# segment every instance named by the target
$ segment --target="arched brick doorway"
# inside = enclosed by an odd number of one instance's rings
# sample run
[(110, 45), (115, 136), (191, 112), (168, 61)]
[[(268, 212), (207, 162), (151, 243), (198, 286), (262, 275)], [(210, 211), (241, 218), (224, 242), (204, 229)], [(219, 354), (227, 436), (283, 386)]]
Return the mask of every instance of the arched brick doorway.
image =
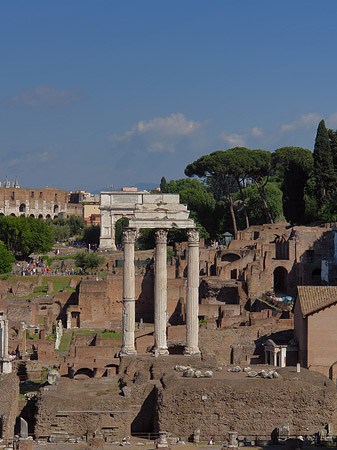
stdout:
[(288, 274), (287, 270), (284, 267), (280, 266), (276, 268), (275, 268), (273, 276), (274, 276), (274, 292), (279, 294), (287, 294)]

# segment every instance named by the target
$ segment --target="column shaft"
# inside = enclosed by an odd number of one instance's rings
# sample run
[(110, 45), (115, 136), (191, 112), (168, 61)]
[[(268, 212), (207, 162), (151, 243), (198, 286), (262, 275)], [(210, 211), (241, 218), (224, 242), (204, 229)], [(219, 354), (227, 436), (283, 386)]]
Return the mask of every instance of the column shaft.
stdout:
[(123, 333), (123, 342), (121, 352), (122, 355), (136, 355), (134, 336), (135, 326), (135, 277), (134, 254), (134, 248), (136, 236), (136, 230), (127, 228), (123, 230), (124, 244), (124, 259), (123, 282), (123, 315), (122, 319)]
[(199, 294), (199, 233), (198, 229), (187, 230), (188, 240), (188, 265), (186, 305), (186, 346), (184, 350), (184, 354), (189, 355), (201, 354), (198, 345), (198, 335), (199, 327), (198, 316)]
[(153, 351), (161, 355), (168, 354), (166, 333), (167, 319), (167, 238), (168, 230), (156, 230), (155, 234), (156, 238), (155, 272), (154, 289), (154, 321), (155, 339)]

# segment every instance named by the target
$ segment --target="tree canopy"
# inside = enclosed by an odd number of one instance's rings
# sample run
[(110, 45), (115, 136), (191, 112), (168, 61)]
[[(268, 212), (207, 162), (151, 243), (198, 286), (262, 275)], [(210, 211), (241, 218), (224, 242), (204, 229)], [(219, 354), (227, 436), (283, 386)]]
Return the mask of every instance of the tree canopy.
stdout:
[(5, 274), (11, 271), (12, 267), (12, 264), (16, 261), (12, 254), (10, 252), (6, 247), (4, 243), (5, 242), (0, 241), (0, 274)]
[(272, 154), (272, 163), (273, 169), (277, 177), (281, 182), (281, 189), (283, 193), (283, 210), (286, 220), (294, 224), (303, 223), (306, 211), (305, 190), (309, 177), (312, 176), (314, 165), (313, 153), (308, 149), (297, 147), (283, 147), (275, 150)]
[(51, 250), (54, 242), (52, 232), (47, 223), (38, 219), (27, 217), (0, 216), (0, 239), (5, 245), (8, 250), (17, 258), (25, 259), (32, 253), (45, 253)]
[(88, 270), (92, 271), (97, 269), (100, 265), (102, 265), (104, 261), (104, 257), (96, 253), (92, 252), (89, 253), (84, 251), (77, 254), (75, 258), (76, 266), (81, 268), (86, 271)]
[(245, 216), (246, 226), (249, 226), (249, 220), (243, 192), (243, 187), (248, 183), (254, 183), (256, 186), (266, 211), (267, 221), (272, 223), (273, 219), (270, 212), (265, 192), (265, 188), (271, 168), (271, 156), (270, 152), (258, 149), (252, 150), (242, 147), (237, 147), (227, 150), (219, 150), (203, 156), (189, 165), (185, 169), (185, 174), (190, 177), (195, 176), (206, 179), (212, 188), (216, 199), (225, 199), (226, 203), (229, 207), (232, 219), (234, 235), (237, 236), (237, 222), (233, 200), (233, 193), (239, 190)]
[(318, 125), (314, 149), (314, 172), (316, 184), (316, 196), (318, 204), (321, 207), (329, 201), (329, 196), (335, 189), (336, 183), (336, 179), (333, 162), (333, 157), (329, 137), (329, 133), (325, 125), (324, 119)]

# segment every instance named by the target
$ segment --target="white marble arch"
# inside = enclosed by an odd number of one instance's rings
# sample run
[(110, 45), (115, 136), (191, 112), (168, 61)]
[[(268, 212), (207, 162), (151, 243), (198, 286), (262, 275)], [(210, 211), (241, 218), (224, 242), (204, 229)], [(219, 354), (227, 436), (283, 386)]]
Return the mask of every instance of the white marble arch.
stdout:
[(115, 223), (121, 218), (125, 217), (129, 219), (129, 226), (137, 229), (144, 228), (161, 228), (165, 229), (174, 228), (184, 229), (189, 228), (195, 228), (194, 221), (189, 218), (189, 213), (187, 206), (179, 203), (179, 194), (167, 194), (159, 193), (154, 194), (147, 192), (119, 192), (100, 192), (100, 199), (101, 223), (100, 245), (100, 249), (116, 249), (115, 236)]

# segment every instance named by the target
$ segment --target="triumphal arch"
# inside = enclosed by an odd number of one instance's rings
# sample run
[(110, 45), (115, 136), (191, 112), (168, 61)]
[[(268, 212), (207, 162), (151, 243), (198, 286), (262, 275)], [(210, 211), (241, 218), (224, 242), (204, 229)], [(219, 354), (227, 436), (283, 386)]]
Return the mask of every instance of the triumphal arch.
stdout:
[(135, 355), (135, 276), (134, 253), (135, 244), (139, 230), (143, 228), (150, 228), (155, 229), (156, 248), (155, 253), (154, 306), (154, 346), (153, 351), (155, 355), (163, 355), (168, 354), (166, 334), (167, 318), (167, 237), (169, 229), (187, 229), (188, 243), (187, 293), (186, 304), (186, 346), (183, 354), (190, 355), (196, 355), (200, 353), (198, 345), (198, 313), (199, 291), (199, 231), (189, 215), (186, 205), (179, 204), (179, 194), (153, 194), (146, 192), (101, 192), (100, 208), (101, 212), (101, 226), (100, 249), (115, 249), (114, 227), (117, 220), (123, 217), (129, 218), (129, 226), (123, 229), (124, 247), (123, 296), (123, 343), (121, 351), (121, 355)]

